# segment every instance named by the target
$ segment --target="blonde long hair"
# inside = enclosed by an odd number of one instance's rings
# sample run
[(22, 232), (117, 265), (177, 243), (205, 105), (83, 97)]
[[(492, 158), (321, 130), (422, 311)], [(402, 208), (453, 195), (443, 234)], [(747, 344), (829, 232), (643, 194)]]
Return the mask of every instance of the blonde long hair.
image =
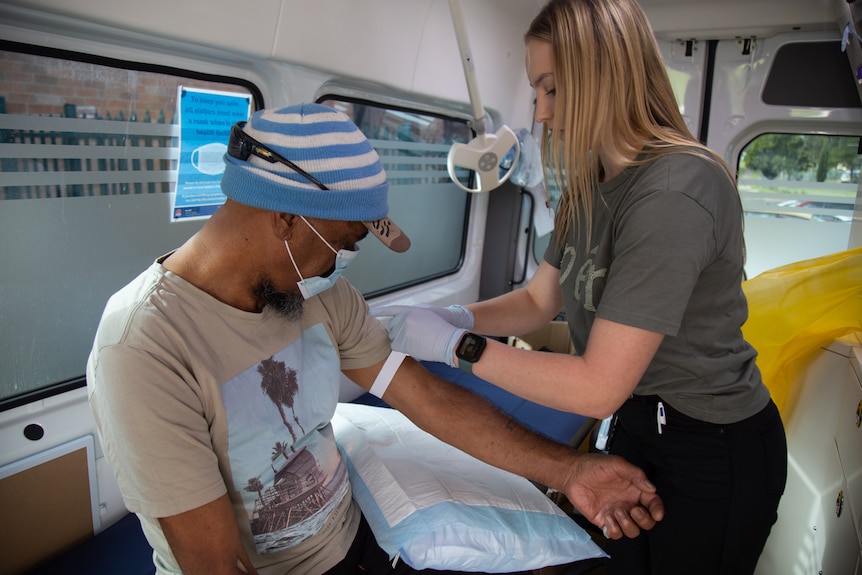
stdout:
[(648, 157), (634, 163), (645, 163), (667, 154), (680, 151), (705, 157), (722, 166), (735, 186), (735, 178), (721, 157), (699, 143), (687, 128), (679, 110), (651, 25), (636, 0), (550, 0), (534, 19), (525, 35), (525, 41), (536, 40), (550, 43), (553, 52), (555, 82), (557, 93), (554, 115), (554, 130), (564, 130), (564, 137), (551, 137), (547, 126), (543, 126), (542, 147), (543, 163), (551, 173), (562, 194), (556, 217), (557, 241), (562, 246), (579, 213), (583, 212), (588, 242), (591, 235), (594, 187), (600, 179), (600, 159), (592, 150), (601, 150), (602, 154), (616, 161), (642, 153)]

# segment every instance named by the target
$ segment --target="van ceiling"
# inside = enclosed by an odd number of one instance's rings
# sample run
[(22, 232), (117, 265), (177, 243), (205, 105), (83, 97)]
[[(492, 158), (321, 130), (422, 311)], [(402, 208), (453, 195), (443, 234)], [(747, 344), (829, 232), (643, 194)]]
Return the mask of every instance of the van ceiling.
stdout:
[[(57, 43), (55, 34), (81, 38), (112, 38), (116, 46), (141, 44), (161, 37), (197, 51), (197, 47), (221, 53), (224, 59), (248, 58), (252, 61), (286, 61), (337, 75), (364, 78), (383, 85), (455, 101), (469, 101), (462, 66), (447, 0), (256, 0), (252, 3), (210, 0), (113, 0), (0, 0), (0, 38), (32, 43), (32, 35), (20, 38), (16, 25), (40, 32), (40, 44), (68, 46), (68, 42)], [(765, 37), (794, 30), (833, 30), (838, 34), (837, 17), (831, 6), (845, 0), (640, 0), (660, 40)], [(524, 77), (523, 33), (546, 0), (461, 0), (484, 104), (517, 124), (529, 124), (529, 102), (533, 97)], [(153, 63), (169, 65), (170, 47), (160, 56), (153, 55)], [(121, 50), (111, 56), (123, 58)]]
[[(302, 45), (300, 63), (337, 56), (326, 52), (338, 51), (340, 57), (349, 57), (343, 49), (346, 40), (354, 39), (361, 44), (373, 39), (389, 45), (400, 38), (409, 46), (437, 28), (435, 20), (449, 17), (447, 0), (362, 0), (257, 0), (252, 4), (206, 0), (151, 0), (144, 2), (133, 0), (63, 0), (0, 0), (7, 3), (55, 13), (81, 17), (86, 20), (263, 57), (291, 55), (291, 60), (296, 61), (296, 49)], [(765, 37), (795, 29), (808, 30), (836, 29), (836, 13), (831, 0), (640, 0), (658, 36), (664, 39), (708, 39), (758, 36)], [(515, 34), (518, 39), (545, 0), (462, 0), (468, 31), (495, 25), (501, 34)], [(452, 22), (439, 22), (450, 27)]]

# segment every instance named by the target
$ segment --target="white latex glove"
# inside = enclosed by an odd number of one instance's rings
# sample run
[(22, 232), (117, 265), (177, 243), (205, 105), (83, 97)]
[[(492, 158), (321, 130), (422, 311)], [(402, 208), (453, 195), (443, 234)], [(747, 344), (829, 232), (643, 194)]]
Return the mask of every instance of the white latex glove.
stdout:
[(461, 305), (452, 305), (445, 307), (427, 304), (418, 304), (415, 306), (403, 306), (399, 305), (371, 308), (369, 314), (376, 317), (386, 326), (396, 311), (402, 311), (412, 307), (427, 309), (432, 311), (447, 322), (456, 327), (467, 329), (472, 329), (474, 325), (474, 317), (471, 311), (467, 308)]
[(391, 341), (393, 350), (408, 354), (419, 360), (442, 362), (455, 368), (454, 349), (466, 330), (451, 324), (433, 310), (426, 307), (402, 306), (389, 306), (370, 310), (371, 315), (377, 317), (386, 325)]
[(396, 305), (376, 307), (370, 309), (368, 313), (378, 319), (386, 327), (396, 312), (406, 310), (407, 308), (414, 307), (431, 310), (442, 318), (456, 327), (462, 327), (465, 329), (473, 329), (473, 312), (462, 305), (457, 304), (444, 307), (423, 303), (414, 306), (404, 305)]
[(467, 329), (472, 329), (474, 325), (474, 318), (472, 312), (467, 308), (461, 305), (452, 305), (444, 307), (427, 304), (420, 304), (418, 307), (432, 311), (447, 322), (456, 327)]

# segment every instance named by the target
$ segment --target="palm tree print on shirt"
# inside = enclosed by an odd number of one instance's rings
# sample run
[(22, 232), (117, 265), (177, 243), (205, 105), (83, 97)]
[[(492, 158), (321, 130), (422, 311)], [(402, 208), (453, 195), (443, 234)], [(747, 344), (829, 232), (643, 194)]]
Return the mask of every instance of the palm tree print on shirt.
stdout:
[(278, 441), (274, 446), (272, 451), (271, 460), (271, 467), (274, 473), (277, 471), (274, 466), (275, 461), (279, 456), (283, 456), (286, 459), (288, 459), (288, 448), (291, 452), (295, 451), (294, 447), (284, 442)]
[(294, 369), (287, 367), (283, 361), (277, 361), (272, 357), (262, 361), (257, 367), (258, 372), (262, 375), (261, 389), (276, 406), (283, 422), (290, 432), (293, 442), (296, 443), (297, 437), (290, 422), (288, 421), (284, 406), (288, 407), (291, 411), (294, 421), (299, 427), (304, 436), (305, 432), (294, 411), (294, 398), (300, 390), (297, 381), (297, 373)]
[(259, 498), (262, 498), (262, 492), (265, 486), (262, 482), (259, 477), (253, 477), (248, 479), (248, 483), (243, 489), (248, 492), (257, 493)]

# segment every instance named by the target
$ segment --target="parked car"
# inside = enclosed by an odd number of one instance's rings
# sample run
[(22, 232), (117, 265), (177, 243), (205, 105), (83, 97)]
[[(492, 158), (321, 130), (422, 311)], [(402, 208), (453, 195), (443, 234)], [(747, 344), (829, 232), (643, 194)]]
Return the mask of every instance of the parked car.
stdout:
[[(811, 214), (811, 219), (817, 221), (834, 221), (851, 222), (855, 205), (850, 201), (846, 202), (803, 200), (790, 200), (777, 204), (781, 207), (800, 208), (805, 211), (795, 213), (800, 215), (805, 214)], [(838, 210), (846, 212), (841, 214), (831, 212), (829, 213), (818, 213), (809, 211), (818, 209), (829, 210)]]

